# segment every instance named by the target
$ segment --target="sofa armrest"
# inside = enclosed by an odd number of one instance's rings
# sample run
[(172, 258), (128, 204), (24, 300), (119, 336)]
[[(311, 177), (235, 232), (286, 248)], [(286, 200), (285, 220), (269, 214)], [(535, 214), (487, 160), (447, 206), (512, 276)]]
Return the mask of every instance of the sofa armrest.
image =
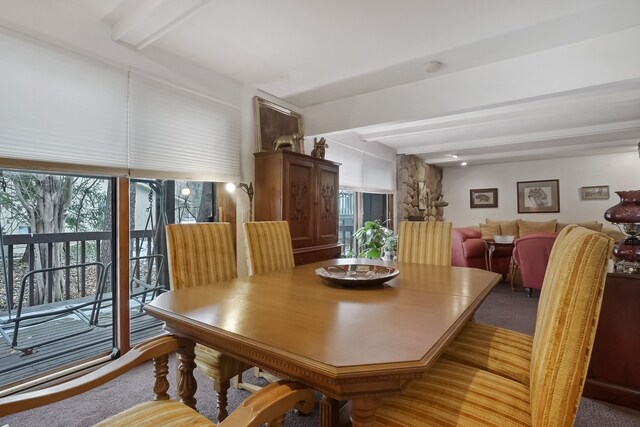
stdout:
[(485, 245), (481, 238), (481, 233), (477, 230), (470, 228), (454, 228), (452, 231), (452, 265), (457, 266), (476, 266), (477, 263), (470, 264), (468, 260), (471, 258), (481, 258), (484, 260)]

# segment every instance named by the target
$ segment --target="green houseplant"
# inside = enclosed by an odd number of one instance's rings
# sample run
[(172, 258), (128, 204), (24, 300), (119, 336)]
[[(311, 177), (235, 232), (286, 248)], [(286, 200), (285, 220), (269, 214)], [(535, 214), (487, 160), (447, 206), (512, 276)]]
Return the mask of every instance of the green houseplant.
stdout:
[(393, 231), (386, 227), (377, 220), (373, 221), (366, 221), (364, 225), (355, 232), (353, 236), (355, 248), (357, 243), (357, 252), (359, 257), (370, 259), (379, 259), (383, 256), (383, 251), (387, 251), (394, 252), (397, 244), (397, 237), (393, 235)]

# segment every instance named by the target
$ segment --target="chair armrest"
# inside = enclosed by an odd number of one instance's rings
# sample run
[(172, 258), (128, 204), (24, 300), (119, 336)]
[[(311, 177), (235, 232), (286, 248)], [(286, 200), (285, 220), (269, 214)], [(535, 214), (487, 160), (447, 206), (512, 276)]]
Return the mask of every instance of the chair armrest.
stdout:
[(146, 361), (175, 352), (178, 346), (178, 339), (174, 336), (162, 336), (137, 345), (123, 356), (92, 372), (64, 383), (56, 385), (40, 390), (5, 397), (0, 399), (0, 417), (56, 402), (79, 394), (104, 384)]
[(294, 408), (306, 414), (313, 410), (315, 403), (315, 394), (302, 384), (288, 380), (280, 380), (262, 388), (259, 392), (253, 394), (243, 401), (240, 406), (221, 423), (220, 422), (219, 427), (234, 426), (260, 426), (266, 423), (272, 423), (276, 420), (282, 419), (287, 411)]

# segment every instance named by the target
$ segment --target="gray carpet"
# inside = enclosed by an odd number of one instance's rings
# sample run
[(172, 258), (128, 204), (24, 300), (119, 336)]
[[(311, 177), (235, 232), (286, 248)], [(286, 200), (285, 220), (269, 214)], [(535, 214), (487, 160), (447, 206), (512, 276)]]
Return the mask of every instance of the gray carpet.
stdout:
[[(152, 366), (144, 365), (133, 370), (129, 373), (91, 392), (45, 407), (10, 416), (0, 420), (0, 425), (7, 424), (11, 427), (27, 427), (88, 426), (124, 409), (152, 398)], [(513, 293), (506, 282), (497, 286), (477, 312), (477, 321), (506, 327), (533, 335), (538, 298), (535, 292), (533, 298), (526, 298), (524, 292)], [(583, 397), (575, 426), (593, 427), (612, 426), (640, 426), (640, 412), (589, 399)], [(199, 409), (206, 417), (215, 418), (215, 413), (210, 381), (196, 371), (199, 388), (196, 394)], [(317, 407), (312, 414), (304, 417), (293, 414), (288, 414), (285, 422), (286, 426), (318, 426), (318, 414)], [(247, 392), (231, 390), (230, 395), (230, 409), (235, 408), (243, 398), (247, 396)], [(256, 382), (250, 370), (244, 374), (245, 381)], [(170, 394), (175, 397), (175, 388), (171, 387)]]

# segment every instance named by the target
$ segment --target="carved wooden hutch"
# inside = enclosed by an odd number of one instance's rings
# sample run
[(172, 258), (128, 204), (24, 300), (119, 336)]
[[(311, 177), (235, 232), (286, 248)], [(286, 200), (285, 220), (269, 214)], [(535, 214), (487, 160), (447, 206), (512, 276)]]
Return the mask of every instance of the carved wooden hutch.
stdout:
[(341, 251), (341, 246), (338, 242), (338, 203), (339, 181), (339, 164), (333, 162), (286, 150), (255, 152), (255, 221), (284, 220), (289, 222), (296, 265), (305, 264), (338, 257)]

